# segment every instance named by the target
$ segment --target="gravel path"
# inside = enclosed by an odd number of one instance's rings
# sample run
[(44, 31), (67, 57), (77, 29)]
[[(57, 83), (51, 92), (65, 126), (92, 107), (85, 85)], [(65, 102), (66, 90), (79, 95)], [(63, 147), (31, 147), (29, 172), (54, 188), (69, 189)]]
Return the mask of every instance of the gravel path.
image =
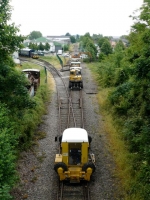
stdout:
[[(18, 186), (12, 193), (15, 200), (20, 200), (24, 199), (33, 200), (56, 200), (56, 195), (57, 175), (53, 169), (54, 163), (55, 154), (58, 153), (58, 147), (56, 142), (55, 144), (55, 136), (58, 135), (58, 129), (57, 125), (58, 121), (57, 95), (55, 90), (52, 96), (51, 102), (48, 106), (47, 115), (43, 115), (43, 123), (38, 127), (38, 131), (40, 130), (46, 132), (47, 134), (46, 138), (39, 140), (39, 145), (34, 147), (32, 151), (24, 152), (21, 155), (18, 165), (18, 170), (20, 177), (20, 182)], [(83, 70), (84, 96), (83, 94), (84, 104), (84, 110), (85, 128), (92, 137), (91, 150), (95, 154), (96, 162), (97, 167), (92, 179), (91, 186), (91, 200), (113, 200), (122, 199), (119, 194), (117, 185), (119, 185), (118, 181), (114, 175), (115, 166), (112, 157), (107, 149), (108, 141), (105, 132), (103, 128), (102, 118), (99, 114), (99, 108), (96, 97), (95, 93), (97, 89), (95, 84), (92, 79), (90, 71), (85, 64), (82, 64)], [(68, 74), (68, 72), (62, 72), (63, 76), (66, 77)]]

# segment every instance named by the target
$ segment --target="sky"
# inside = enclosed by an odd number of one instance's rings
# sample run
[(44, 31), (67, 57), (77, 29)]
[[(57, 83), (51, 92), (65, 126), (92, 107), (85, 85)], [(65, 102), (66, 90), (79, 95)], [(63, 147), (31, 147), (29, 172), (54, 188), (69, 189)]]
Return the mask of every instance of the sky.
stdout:
[(19, 26), (20, 32), (23, 35), (29, 35), (33, 31), (40, 31), (43, 36), (54, 35), (64, 35), (69, 32), (72, 35), (77, 35), (75, 34), (83, 35), (88, 32), (92, 35), (95, 34), (101, 34), (104, 36), (116, 36), (127, 35), (129, 34), (131, 25), (133, 25), (133, 20), (129, 16), (133, 14), (134, 11), (138, 9), (142, 6), (143, 0), (11, 0), (10, 4), (12, 5), (13, 9), (12, 11), (11, 22), (14, 22), (16, 26)]

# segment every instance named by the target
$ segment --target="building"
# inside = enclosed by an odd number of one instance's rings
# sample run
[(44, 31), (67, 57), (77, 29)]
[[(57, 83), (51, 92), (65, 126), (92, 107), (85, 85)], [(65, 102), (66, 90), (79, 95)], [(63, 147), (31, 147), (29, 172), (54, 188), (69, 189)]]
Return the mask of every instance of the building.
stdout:
[(47, 39), (51, 39), (50, 40), (59, 42), (63, 44), (70, 44), (71, 40), (70, 42), (70, 36), (47, 36)]

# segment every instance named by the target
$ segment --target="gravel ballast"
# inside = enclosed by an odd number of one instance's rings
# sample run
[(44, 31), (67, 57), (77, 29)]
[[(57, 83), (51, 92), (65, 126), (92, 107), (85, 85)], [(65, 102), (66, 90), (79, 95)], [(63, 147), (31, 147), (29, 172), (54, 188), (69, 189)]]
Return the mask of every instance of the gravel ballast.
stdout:
[[(47, 133), (45, 138), (38, 141), (38, 145), (36, 145), (33, 149), (26, 152), (22, 152), (21, 157), (18, 163), (18, 171), (20, 178), (20, 183), (12, 192), (15, 200), (20, 200), (24, 199), (33, 200), (55, 200), (56, 198), (57, 175), (53, 168), (54, 166), (54, 162), (55, 154), (58, 153), (58, 144), (55, 140), (55, 138), (58, 134), (58, 116), (57, 93), (55, 89), (52, 96), (51, 101), (47, 108), (47, 114), (42, 117), (43, 123), (38, 127), (38, 131), (42, 131)], [(82, 64), (83, 70), (82, 69), (84, 87), (83, 92), (84, 112), (85, 128), (92, 137), (91, 150), (95, 155), (96, 161), (96, 170), (92, 178), (91, 185), (90, 183), (91, 200), (113, 200), (122, 199), (120, 195), (118, 190), (119, 182), (114, 176), (115, 166), (112, 155), (109, 152), (107, 148), (108, 143), (105, 131), (103, 125), (102, 117), (99, 113), (99, 107), (96, 95), (97, 89), (96, 85), (92, 79), (91, 72), (86, 66), (86, 64)], [(62, 76), (67, 77), (69, 72), (61, 72)], [(68, 80), (66, 79), (67, 84)]]

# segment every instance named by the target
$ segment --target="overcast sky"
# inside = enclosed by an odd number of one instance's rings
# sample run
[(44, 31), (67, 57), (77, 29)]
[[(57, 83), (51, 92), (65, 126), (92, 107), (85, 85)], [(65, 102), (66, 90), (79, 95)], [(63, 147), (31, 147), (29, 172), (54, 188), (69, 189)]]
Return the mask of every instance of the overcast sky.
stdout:
[(11, 20), (15, 23), (16, 26), (20, 25), (20, 33), (24, 35), (28, 35), (33, 31), (40, 31), (44, 36), (51, 35), (64, 35), (68, 32), (72, 35), (78, 34), (83, 36), (87, 31), (91, 34), (101, 34), (104, 36), (116, 36), (127, 35), (133, 22), (129, 15), (132, 15), (135, 10), (140, 8), (144, 0), (11, 0), (11, 4), (13, 8)]

